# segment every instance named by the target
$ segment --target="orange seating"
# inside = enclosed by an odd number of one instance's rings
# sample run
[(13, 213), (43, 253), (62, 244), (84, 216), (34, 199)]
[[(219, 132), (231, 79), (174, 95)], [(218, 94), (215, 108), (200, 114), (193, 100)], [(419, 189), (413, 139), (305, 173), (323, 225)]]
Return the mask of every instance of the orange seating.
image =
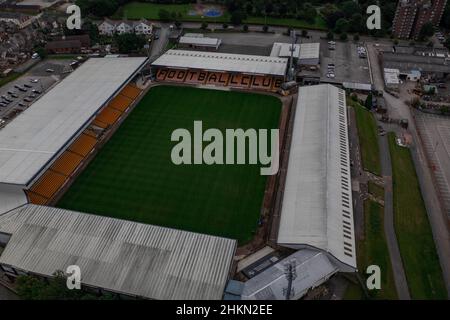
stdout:
[(128, 84), (121, 92), (120, 94), (121, 94), (133, 100), (138, 96), (141, 91), (141, 90), (136, 87), (132, 85)]
[(30, 203), (31, 203), (39, 205), (45, 205), (49, 200), (48, 198), (41, 196), (32, 192), (28, 191), (27, 194)]
[(108, 126), (108, 124), (98, 120), (99, 119), (95, 119), (92, 123), (93, 125), (103, 129), (106, 129)]
[(88, 135), (83, 133), (79, 137), (69, 148), (69, 150), (83, 157), (84, 157), (89, 154), (89, 153), (93, 148), (96, 144), (97, 140), (91, 136)]
[(104, 123), (108, 125), (112, 125), (113, 124), (118, 120), (122, 113), (119, 111), (115, 109), (108, 107), (107, 107), (101, 111), (100, 114), (97, 115), (96, 120), (97, 122), (97, 120)]
[(51, 170), (47, 170), (43, 175), (38, 181), (38, 182), (34, 184), (30, 191), (49, 199), (62, 187), (66, 179), (66, 176), (55, 172)]
[(109, 107), (111, 107), (120, 111), (123, 112), (131, 105), (132, 101), (130, 98), (120, 94), (117, 96), (110, 102)]
[(54, 171), (65, 175), (68, 176), (77, 168), (83, 159), (84, 158), (72, 152), (68, 151), (66, 151), (54, 162), (50, 169)]

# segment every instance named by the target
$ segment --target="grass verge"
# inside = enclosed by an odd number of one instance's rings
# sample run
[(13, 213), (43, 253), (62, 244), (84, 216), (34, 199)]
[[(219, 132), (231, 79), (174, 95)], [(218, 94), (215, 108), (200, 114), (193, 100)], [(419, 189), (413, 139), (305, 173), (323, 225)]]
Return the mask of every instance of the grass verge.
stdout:
[(394, 212), (394, 224), (411, 296), (414, 299), (446, 299), (447, 295), (442, 275), (442, 273), (431, 230), (415, 170), (409, 149), (398, 146), (395, 141), (395, 133), (389, 133), (389, 146), (392, 162), (393, 178)]

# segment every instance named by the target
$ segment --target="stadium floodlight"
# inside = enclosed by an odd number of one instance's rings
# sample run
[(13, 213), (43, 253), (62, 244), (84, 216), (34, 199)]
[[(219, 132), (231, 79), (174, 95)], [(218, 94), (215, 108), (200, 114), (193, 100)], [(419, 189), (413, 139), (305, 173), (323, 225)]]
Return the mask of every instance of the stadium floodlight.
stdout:
[(286, 300), (290, 300), (294, 295), (295, 297), (295, 291), (293, 287), (292, 289), (292, 282), (297, 278), (296, 267), (296, 259), (292, 259), (284, 265), (284, 267), (285, 271), (284, 271), (288, 284), (287, 288), (283, 288), (283, 294), (286, 298)]

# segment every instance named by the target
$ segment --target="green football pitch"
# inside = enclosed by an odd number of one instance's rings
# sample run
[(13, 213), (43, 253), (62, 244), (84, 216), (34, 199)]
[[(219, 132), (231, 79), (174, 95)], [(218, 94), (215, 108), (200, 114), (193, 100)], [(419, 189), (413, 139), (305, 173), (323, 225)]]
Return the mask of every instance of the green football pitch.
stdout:
[(200, 119), (203, 123), (203, 131), (209, 128), (217, 128), (221, 130), (243, 128), (268, 129), (277, 128), (281, 110), (281, 101), (276, 97), (259, 94), (169, 86), (158, 86), (151, 89), (131, 113), (116, 132), (76, 180), (59, 202), (58, 207), (112, 217), (237, 239), (242, 244), (251, 240), (258, 224), (267, 176), (260, 175), (260, 165), (174, 165), (171, 160), (171, 150), (178, 142), (171, 142), (171, 133), (178, 128), (186, 128), (193, 134), (193, 122)]

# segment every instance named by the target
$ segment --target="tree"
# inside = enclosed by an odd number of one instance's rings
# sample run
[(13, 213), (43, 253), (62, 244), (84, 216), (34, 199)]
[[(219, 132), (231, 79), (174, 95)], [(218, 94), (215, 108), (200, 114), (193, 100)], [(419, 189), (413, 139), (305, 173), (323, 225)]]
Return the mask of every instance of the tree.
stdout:
[(339, 18), (341, 19), (337, 20), (334, 30), (335, 32), (339, 34), (339, 33), (343, 33), (347, 32), (349, 27), (349, 23), (347, 19), (343, 18)]
[(142, 35), (138, 35), (134, 33), (124, 33), (126, 34), (116, 35), (114, 40), (118, 48), (120, 53), (128, 53), (140, 51), (146, 43), (145, 39)]
[(248, 32), (249, 28), (247, 24), (244, 24), (243, 26), (243, 30), (244, 32)]
[(227, 29), (228, 28), (228, 24), (227, 23), (223, 23), (222, 27), (224, 28), (222, 29)]
[(450, 48), (450, 36), (448, 39), (447, 37), (444, 43), (444, 46), (448, 48), (449, 50)]
[(372, 93), (369, 93), (365, 101), (365, 105), (366, 109), (371, 110), (372, 108)]
[(448, 30), (450, 29), (450, 2), (447, 1), (447, 3), (443, 14), (442, 17), (440, 24), (441, 27), (443, 27)]
[(202, 30), (206, 30), (208, 28), (208, 24), (206, 22), (202, 22), (201, 27)]
[(177, 29), (180, 29), (182, 24), (182, 22), (177, 20), (176, 22), (175, 20), (175, 25)]
[(334, 38), (334, 33), (331, 31), (330, 30), (327, 34), (327, 40), (333, 40)]
[(361, 33), (367, 31), (366, 26), (364, 22), (363, 16), (359, 13), (356, 13), (352, 15), (349, 21), (349, 31)]
[(267, 25), (263, 25), (262, 30), (265, 34), (266, 33), (268, 32), (268, 26)]
[(165, 21), (169, 21), (171, 16), (169, 11), (168, 11), (164, 9), (160, 9), (158, 12), (158, 16), (160, 20)]
[(301, 36), (305, 38), (308, 36), (308, 31), (303, 29), (301, 32)]
[(47, 56), (47, 52), (44, 47), (38, 46), (40, 47), (36, 47), (34, 51), (38, 54), (41, 59), (45, 59)]
[(231, 16), (230, 20), (233, 25), (240, 25), (245, 18), (246, 18), (244, 13), (238, 9), (231, 14)]
[(341, 39), (339, 40), (345, 41), (349, 38), (348, 37), (347, 33), (343, 32), (344, 33), (341, 33), (339, 37)]
[(358, 40), (359, 42), (360, 38), (359, 34), (354, 34), (353, 39), (356, 43)]
[(104, 295), (99, 297), (92, 294), (87, 293), (82, 290), (69, 290), (66, 285), (67, 279), (65, 275), (62, 271), (56, 271), (48, 281), (42, 280), (36, 277), (28, 275), (22, 275), (17, 277), (16, 284), (16, 289), (19, 297), (25, 300), (95, 300), (93, 299), (108, 300), (115, 298), (111, 295)]
[(119, 3), (115, 0), (77, 0), (76, 3), (80, 8), (82, 12), (88, 12), (88, 13), (98, 17), (104, 17), (113, 15), (117, 11), (119, 7)]
[(423, 41), (434, 34), (434, 27), (432, 23), (430, 22), (426, 22), (422, 27), (419, 33), (419, 38), (422, 42)]
[(342, 11), (347, 18), (350, 18), (354, 13), (361, 12), (361, 8), (360, 7), (355, 1), (350, 0), (342, 3), (341, 7)]

